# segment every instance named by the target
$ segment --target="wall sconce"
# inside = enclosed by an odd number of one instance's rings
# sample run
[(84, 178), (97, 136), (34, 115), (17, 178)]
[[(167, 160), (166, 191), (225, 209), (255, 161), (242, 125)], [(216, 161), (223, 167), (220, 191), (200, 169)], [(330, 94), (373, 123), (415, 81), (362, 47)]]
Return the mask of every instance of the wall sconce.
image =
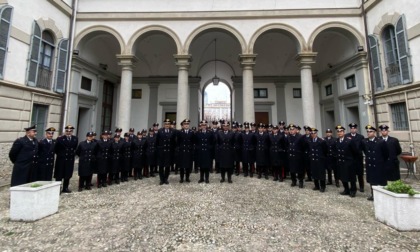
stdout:
[(357, 49), (358, 52), (364, 51), (364, 47), (362, 46), (358, 46)]
[(107, 64), (99, 63), (99, 67), (102, 69), (106, 71), (108, 67), (108, 65)]
[(216, 58), (217, 53), (216, 55), (217, 50), (216, 45), (216, 39), (214, 40), (215, 48), (215, 52), (214, 50), (215, 54), (214, 60), (215, 68), (214, 66), (215, 70), (215, 75), (212, 80), (213, 81), (213, 85), (217, 86), (219, 84), (220, 80), (220, 79), (221, 78), (217, 77), (216, 70), (217, 56)]
[(79, 55), (79, 50), (73, 50), (73, 55)]

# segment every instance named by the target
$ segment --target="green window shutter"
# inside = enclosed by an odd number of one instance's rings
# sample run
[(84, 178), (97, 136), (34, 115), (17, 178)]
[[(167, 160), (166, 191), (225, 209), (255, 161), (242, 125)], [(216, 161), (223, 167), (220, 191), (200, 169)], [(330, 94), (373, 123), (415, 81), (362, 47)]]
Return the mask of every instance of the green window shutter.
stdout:
[(0, 79), (3, 79), (4, 75), (4, 68), (7, 54), (8, 40), (10, 32), (10, 30), (11, 20), (13, 7), (7, 5), (1, 8), (0, 9)]
[(400, 71), (401, 78), (401, 82), (404, 84), (411, 83), (412, 81), (412, 72), (409, 55), (409, 49), (408, 45), (406, 28), (405, 15), (401, 15), (395, 27), (396, 38), (398, 54)]
[(368, 37), (370, 50), (370, 57), (373, 73), (373, 79), (374, 85), (376, 90), (383, 90), (383, 85), (382, 72), (380, 59), (379, 54), (378, 42), (377, 38), (373, 35), (369, 35)]
[(36, 86), (37, 81), (38, 73), (39, 58), (41, 49), (42, 42), (41, 35), (41, 31), (39, 25), (35, 22), (34, 21), (33, 28), (33, 32), (30, 50), (29, 53), (29, 58), (27, 76), (27, 85), (32, 86)]
[(58, 47), (58, 53), (56, 71), (56, 76), (54, 92), (55, 91), (59, 93), (64, 93), (65, 89), (67, 68), (68, 52), (69, 40), (67, 39), (62, 39), (59, 44)]

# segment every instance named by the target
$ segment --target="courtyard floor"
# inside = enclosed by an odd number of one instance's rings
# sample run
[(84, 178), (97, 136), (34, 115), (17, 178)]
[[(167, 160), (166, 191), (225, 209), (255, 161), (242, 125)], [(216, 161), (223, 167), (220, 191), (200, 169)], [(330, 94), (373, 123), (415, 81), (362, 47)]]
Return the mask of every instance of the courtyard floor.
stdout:
[[(77, 192), (77, 176), (73, 177), (71, 184), (72, 194), (61, 194), (58, 213), (32, 223), (14, 222), (9, 220), (9, 189), (4, 187), (0, 192), (0, 251), (400, 251), (420, 251), (420, 232), (399, 232), (375, 220), (374, 215), (373, 203), (366, 200), (370, 192), (358, 193), (355, 198), (338, 195), (342, 189), (329, 184), (325, 193), (312, 190), (313, 184), (305, 181), (305, 188), (290, 187), (290, 180), (281, 183), (270, 180), (233, 176), (234, 184), (219, 183), (219, 174), (211, 174), (210, 184), (198, 184), (198, 174), (192, 174), (192, 182), (180, 184), (178, 175), (172, 173), (168, 185), (159, 186), (157, 177), (135, 181), (130, 178), (129, 182), (89, 191)], [(409, 179), (418, 190), (420, 184)]]

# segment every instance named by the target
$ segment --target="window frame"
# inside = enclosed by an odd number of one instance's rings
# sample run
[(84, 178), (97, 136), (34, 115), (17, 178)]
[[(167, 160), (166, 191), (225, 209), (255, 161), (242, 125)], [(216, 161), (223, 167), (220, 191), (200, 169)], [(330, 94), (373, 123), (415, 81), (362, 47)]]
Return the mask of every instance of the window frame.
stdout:
[(293, 98), (300, 99), (298, 98), (302, 98), (302, 89), (300, 88), (293, 88), (292, 92)]
[[(10, 39), (11, 22), (13, 17), (13, 7), (9, 5), (5, 5), (0, 8), (0, 29), (4, 21), (7, 25), (8, 23), (7, 33), (5, 37), (5, 47), (0, 47), (0, 51), (4, 51), (4, 57), (3, 62), (0, 62), (1, 66), (0, 75), (0, 79), (4, 79), (4, 73), (6, 65), (8, 48), (9, 43)], [(3, 14), (4, 14), (6, 10), (9, 10), (10, 8), (10, 15), (9, 20), (5, 19)]]
[[(355, 79), (355, 74), (351, 74), (353, 75), (350, 75), (346, 77), (345, 78), (345, 84), (346, 90), (349, 90), (357, 87), (356, 78)], [(349, 86), (349, 80), (353, 80), (352, 83), (353, 81), (353, 85), (351, 86)]]
[(327, 96), (331, 96), (333, 94), (332, 85), (333, 84), (329, 84), (325, 86), (325, 95)]
[(392, 122), (392, 126), (394, 131), (408, 131), (409, 129), (409, 124), (407, 110), (407, 104), (404, 102), (397, 102), (399, 103), (395, 103), (389, 104), (389, 110), (391, 114)]
[(268, 98), (268, 88), (254, 88), (254, 98)]

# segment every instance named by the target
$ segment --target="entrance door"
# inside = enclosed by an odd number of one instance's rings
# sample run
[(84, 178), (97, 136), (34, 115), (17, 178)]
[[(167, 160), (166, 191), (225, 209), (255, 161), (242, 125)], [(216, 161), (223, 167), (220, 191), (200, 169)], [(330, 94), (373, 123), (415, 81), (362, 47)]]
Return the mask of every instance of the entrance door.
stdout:
[(86, 135), (87, 132), (91, 130), (90, 119), (90, 109), (81, 107), (79, 109), (78, 124), (76, 129), (78, 138), (81, 140), (85, 139)]
[(176, 112), (166, 112), (165, 115), (165, 119), (170, 119), (172, 121), (176, 121)]
[(260, 123), (268, 124), (269, 122), (269, 113), (267, 112), (255, 112), (255, 123), (259, 124)]

